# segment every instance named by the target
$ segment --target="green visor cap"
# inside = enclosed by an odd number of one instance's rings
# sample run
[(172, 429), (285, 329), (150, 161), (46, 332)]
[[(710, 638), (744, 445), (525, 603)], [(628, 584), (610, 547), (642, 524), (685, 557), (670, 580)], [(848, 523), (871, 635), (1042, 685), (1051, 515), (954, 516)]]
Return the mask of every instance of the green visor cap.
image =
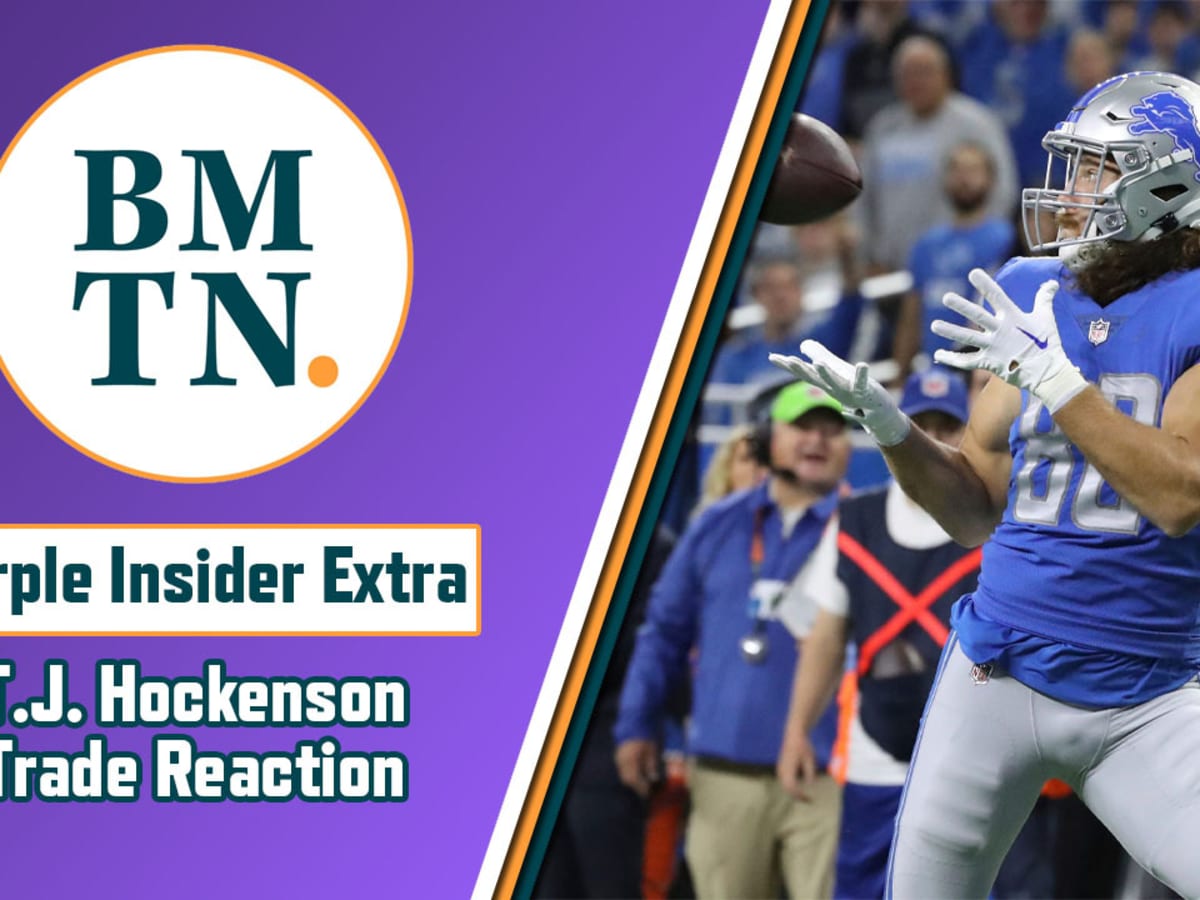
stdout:
[(820, 408), (828, 409), (838, 414), (842, 414), (842, 407), (840, 403), (817, 387), (801, 381), (789, 385), (781, 390), (776, 397), (771, 407), (771, 420), (778, 422), (791, 423), (812, 410)]

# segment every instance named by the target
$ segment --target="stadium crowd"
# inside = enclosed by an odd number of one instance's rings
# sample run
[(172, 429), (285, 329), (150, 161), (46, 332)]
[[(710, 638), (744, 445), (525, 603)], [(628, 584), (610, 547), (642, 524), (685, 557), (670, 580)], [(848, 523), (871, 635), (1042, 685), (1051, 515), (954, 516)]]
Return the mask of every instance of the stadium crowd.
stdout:
[[(956, 443), (982, 380), (931, 365), (933, 353), (952, 344), (929, 330), (933, 318), (952, 319), (940, 302), (947, 291), (973, 296), (966, 274), (1026, 252), (1019, 208), (1021, 187), (1041, 187), (1047, 172), (1041, 139), (1080, 95), (1115, 73), (1155, 69), (1200, 78), (1200, 2), (1173, 0), (834, 0), (798, 109), (832, 126), (849, 141), (863, 170), (863, 194), (850, 208), (827, 220), (794, 228), (761, 224), (679, 468), (553, 836), (536, 893), (542, 897), (881, 897), (891, 826), (954, 599), (971, 589), (979, 557), (959, 547), (891, 482), (875, 443), (846, 426), (836, 407), (769, 363), (769, 353), (796, 354), (802, 339), (815, 338), (840, 357), (869, 362), (919, 428)], [(1115, 840), (1062, 783), (1048, 783), (997, 879), (992, 897), (1174, 897), (1128, 859)], [(784, 482), (772, 470), (772, 453), (785, 441), (802, 447), (804, 463)], [(796, 601), (799, 582), (822, 597), (815, 613)]]

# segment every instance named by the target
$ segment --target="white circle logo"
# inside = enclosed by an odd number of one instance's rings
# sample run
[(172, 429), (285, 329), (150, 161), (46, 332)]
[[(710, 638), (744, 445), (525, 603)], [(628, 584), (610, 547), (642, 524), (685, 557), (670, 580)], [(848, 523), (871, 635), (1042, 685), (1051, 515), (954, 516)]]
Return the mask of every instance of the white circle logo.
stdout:
[(366, 399), (388, 365), (403, 327), (411, 283), (411, 236), (400, 190), (379, 147), (349, 109), (316, 83), (279, 62), (221, 47), (166, 47), (124, 57), (88, 73), (59, 92), (28, 121), (0, 161), (0, 365), (27, 406), (66, 442), (107, 465), (144, 477), (175, 481), (218, 481), (254, 474), (291, 460), (331, 435)]

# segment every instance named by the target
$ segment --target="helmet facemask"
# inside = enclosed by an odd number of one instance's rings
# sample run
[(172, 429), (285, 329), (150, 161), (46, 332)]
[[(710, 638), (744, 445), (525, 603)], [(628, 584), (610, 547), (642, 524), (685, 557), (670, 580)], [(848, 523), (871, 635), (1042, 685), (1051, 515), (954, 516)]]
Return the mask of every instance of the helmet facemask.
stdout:
[[(1049, 154), (1044, 187), (1025, 189), (1022, 198), (1025, 230), (1030, 250), (1037, 251), (1094, 245), (1107, 241), (1149, 241), (1178, 228), (1200, 222), (1200, 149), (1200, 85), (1170, 73), (1136, 72), (1113, 77), (1093, 88), (1077, 101), (1065, 119), (1046, 135), (1042, 143)], [(1082, 228), (1077, 235), (1062, 237), (1063, 218), (1081, 219)], [(1107, 162), (1109, 175), (1088, 162)], [(1049, 232), (1048, 221), (1056, 221), (1053, 237)], [(1056, 174), (1065, 170), (1065, 177), (1056, 181)]]
[[(1056, 130), (1047, 135), (1042, 144), (1049, 152), (1044, 187), (1024, 189), (1022, 198), (1024, 225), (1028, 244), (1033, 251), (1045, 251), (1111, 240), (1134, 240), (1154, 222), (1169, 214), (1158, 197), (1149, 194), (1154, 203), (1142, 199), (1135, 209), (1129, 209), (1129, 200), (1136, 194), (1146, 194), (1153, 188), (1145, 182), (1161, 180), (1147, 150), (1138, 142), (1098, 142)], [(1078, 234), (1063, 237), (1063, 214), (1082, 213)], [(1141, 190), (1130, 190), (1140, 184)]]

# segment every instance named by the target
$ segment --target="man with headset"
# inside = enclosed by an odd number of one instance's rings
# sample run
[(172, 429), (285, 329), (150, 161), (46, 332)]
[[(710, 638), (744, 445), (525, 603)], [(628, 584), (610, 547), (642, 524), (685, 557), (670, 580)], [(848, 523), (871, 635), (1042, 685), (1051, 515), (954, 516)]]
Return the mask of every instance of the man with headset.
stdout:
[[(689, 674), (689, 660), (694, 650), (693, 699), (687, 739), (692, 765), (689, 780), (692, 798), (685, 853), (700, 897), (776, 897), (785, 883), (790, 897), (825, 897), (830, 895), (840, 802), (838, 785), (825, 773), (814, 780), (812, 804), (798, 804), (776, 783), (774, 771), (787, 713), (791, 675), (797, 660), (796, 640), (778, 620), (778, 610), (821, 537), (837, 504), (837, 488), (848, 463), (850, 447), (840, 406), (825, 393), (801, 382), (784, 387), (771, 406), (770, 475), (765, 483), (715, 503), (699, 515), (684, 532), (653, 591), (624, 684), (615, 730), (617, 767), (623, 781), (643, 795), (659, 777), (658, 735), (667, 696)], [(836, 725), (833, 708), (812, 733), (820, 766), (826, 765)]]

